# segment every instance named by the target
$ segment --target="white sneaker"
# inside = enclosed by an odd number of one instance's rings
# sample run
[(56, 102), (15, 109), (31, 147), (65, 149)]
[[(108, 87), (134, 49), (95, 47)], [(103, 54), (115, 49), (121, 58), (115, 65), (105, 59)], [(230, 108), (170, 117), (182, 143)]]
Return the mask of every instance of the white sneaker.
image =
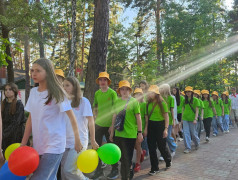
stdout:
[(189, 149), (185, 149), (184, 152), (186, 154), (190, 153), (190, 150)]
[(159, 161), (164, 161), (164, 159), (161, 155), (159, 158)]
[(171, 155), (172, 159), (175, 155), (175, 152), (172, 152)]
[(217, 136), (214, 132), (213, 136), (216, 137)]
[(179, 142), (183, 141), (183, 138), (178, 138), (178, 141), (181, 141)]
[(228, 133), (229, 133), (229, 130), (225, 131)]
[(209, 137), (206, 137), (207, 138), (205, 139), (208, 143), (210, 141)]

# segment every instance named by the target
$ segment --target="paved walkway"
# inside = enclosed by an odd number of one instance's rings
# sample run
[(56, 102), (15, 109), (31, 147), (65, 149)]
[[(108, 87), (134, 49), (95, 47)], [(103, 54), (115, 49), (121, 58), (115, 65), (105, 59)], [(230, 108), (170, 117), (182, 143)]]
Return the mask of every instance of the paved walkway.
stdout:
[(175, 156), (173, 162), (171, 169), (165, 171), (165, 162), (160, 163), (160, 173), (154, 176), (147, 175), (150, 169), (150, 163), (149, 159), (143, 162), (141, 171), (135, 174), (134, 179), (137, 180), (145, 179), (172, 180), (238, 180), (238, 129), (232, 129), (229, 134), (219, 135), (216, 137), (211, 137), (211, 141), (208, 143), (205, 142), (203, 135), (201, 139), (201, 144), (199, 150), (194, 150), (189, 154), (183, 154), (184, 146), (183, 142), (179, 142), (177, 151)]

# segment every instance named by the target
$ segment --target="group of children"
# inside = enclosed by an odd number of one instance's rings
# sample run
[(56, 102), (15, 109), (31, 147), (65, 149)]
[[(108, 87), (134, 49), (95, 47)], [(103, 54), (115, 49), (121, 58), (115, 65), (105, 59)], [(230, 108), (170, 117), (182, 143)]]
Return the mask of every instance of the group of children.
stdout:
[[(31, 180), (50, 180), (57, 179), (56, 175), (60, 165), (60, 178), (64, 180), (69, 179), (88, 179), (82, 172), (80, 172), (76, 165), (77, 158), (80, 153), (88, 148), (89, 139), (88, 134), (90, 134), (90, 140), (92, 148), (95, 149), (102, 145), (103, 141), (114, 143), (121, 149), (121, 163), (120, 174), (122, 180), (132, 179), (135, 172), (140, 171), (140, 164), (145, 158), (150, 157), (151, 169), (148, 175), (156, 175), (159, 171), (159, 160), (157, 156), (157, 147), (161, 154), (160, 159), (164, 160), (166, 164), (166, 169), (171, 168), (172, 158), (175, 154), (177, 144), (177, 140), (184, 140), (185, 149), (183, 153), (189, 153), (191, 150), (191, 139), (195, 145), (195, 149), (199, 148), (201, 129), (202, 131), (203, 124), (206, 132), (206, 141), (209, 141), (211, 125), (215, 137), (218, 133), (218, 127), (222, 132), (229, 133), (229, 116), (231, 109), (231, 103), (228, 92), (223, 92), (220, 99), (216, 90), (212, 94), (211, 99), (208, 90), (193, 90), (191, 86), (186, 87), (185, 91), (180, 93), (179, 88), (173, 88), (171, 92), (169, 84), (164, 84), (159, 87), (156, 85), (148, 85), (146, 81), (141, 81), (138, 87), (133, 90), (129, 82), (125, 80), (120, 81), (118, 89), (115, 91), (109, 87), (111, 81), (108, 72), (101, 72), (95, 82), (99, 85), (99, 89), (95, 94), (93, 108), (87, 98), (82, 97), (79, 81), (74, 77), (70, 77), (64, 78), (63, 72), (59, 70), (54, 71), (51, 61), (46, 59), (38, 59), (33, 64), (31, 72), (32, 78), (37, 85), (36, 87), (32, 88), (25, 109), (29, 114), (27, 121), (24, 117), (24, 109), (22, 103), (17, 100), (17, 88), (15, 84), (11, 83), (5, 85), (4, 90), (5, 99), (2, 103), (2, 121), (0, 121), (3, 136), (0, 145), (4, 152), (11, 143), (21, 142), (21, 146), (27, 145), (31, 134), (33, 138), (33, 146), (40, 155), (40, 161), (39, 166), (31, 177)], [(112, 166), (111, 171), (107, 177), (109, 179), (115, 179), (119, 177), (118, 162)], [(100, 161), (92, 179), (97, 179), (104, 176), (103, 169), (103, 162)], [(115, 129), (115, 123), (124, 110), (125, 112), (123, 130)], [(132, 163), (134, 149), (136, 149), (136, 164)], [(0, 151), (0, 160), (3, 159), (3, 155)], [(232, 125), (236, 126), (235, 120)]]

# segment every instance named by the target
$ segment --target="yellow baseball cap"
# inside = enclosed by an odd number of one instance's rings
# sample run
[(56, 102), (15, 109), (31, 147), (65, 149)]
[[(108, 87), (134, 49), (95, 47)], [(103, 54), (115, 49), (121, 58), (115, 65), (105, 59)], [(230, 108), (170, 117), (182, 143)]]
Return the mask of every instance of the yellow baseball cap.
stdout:
[(55, 69), (54, 71), (56, 75), (58, 75), (64, 78), (65, 78), (64, 73), (62, 69)]
[(130, 90), (130, 94), (132, 91), (130, 84), (127, 80), (123, 80), (119, 82), (119, 89), (118, 87), (117, 92), (120, 96), (120, 88), (124, 87), (128, 87)]
[(154, 93), (159, 95), (160, 94), (159, 89), (160, 88), (156, 85), (151, 85), (148, 90), (150, 92), (154, 92)]
[(229, 95), (228, 91), (223, 91), (225, 92), (221, 93), (227, 96), (229, 96)]
[(213, 95), (219, 96), (219, 95), (217, 91), (213, 91), (212, 94)]
[(99, 78), (107, 78), (108, 80), (108, 85), (112, 84), (111, 83), (111, 79), (110, 81), (109, 74), (106, 72), (102, 72), (98, 74), (100, 75), (99, 76), (96, 80), (96, 83), (99, 84)]

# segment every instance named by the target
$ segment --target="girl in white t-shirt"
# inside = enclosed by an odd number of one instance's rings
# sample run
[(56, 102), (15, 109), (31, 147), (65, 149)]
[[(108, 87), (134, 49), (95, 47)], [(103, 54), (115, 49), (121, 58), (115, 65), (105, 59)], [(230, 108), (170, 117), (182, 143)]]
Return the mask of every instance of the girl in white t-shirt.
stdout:
[[(64, 89), (68, 93), (72, 108), (77, 120), (81, 142), (83, 146), (83, 150), (86, 150), (88, 145), (88, 131), (89, 129), (91, 144), (93, 149), (97, 149), (98, 145), (95, 140), (95, 128), (92, 110), (91, 107), (89, 100), (84, 97), (81, 96), (80, 84), (77, 78), (73, 77), (67, 77), (63, 82)], [(82, 172), (80, 172), (77, 168), (76, 164), (77, 158), (79, 154), (74, 150), (74, 136), (72, 132), (72, 128), (70, 123), (69, 122), (68, 117), (66, 117), (66, 122), (67, 126), (66, 131), (66, 149), (63, 155), (63, 157), (61, 163), (61, 176), (62, 180), (66, 180), (71, 179), (76, 180), (80, 179), (82, 180), (86, 179)]]
[(37, 180), (41, 179), (48, 180), (57, 179), (56, 174), (66, 146), (66, 126), (65, 115), (67, 114), (70, 120), (73, 130), (75, 138), (75, 149), (78, 153), (83, 149), (82, 145), (80, 141), (77, 123), (69, 101), (66, 96), (66, 93), (55, 75), (53, 66), (50, 60), (42, 58), (37, 60), (33, 63), (31, 72), (32, 78), (34, 82), (39, 84), (39, 86), (31, 89), (30, 95), (26, 105), (25, 110), (29, 112), (29, 116), (26, 125), (24, 136), (22, 140), (22, 146), (26, 145), (26, 144), (32, 132), (33, 140), (33, 147), (36, 149), (40, 156), (40, 162), (38, 167), (31, 178), (31, 180)]

